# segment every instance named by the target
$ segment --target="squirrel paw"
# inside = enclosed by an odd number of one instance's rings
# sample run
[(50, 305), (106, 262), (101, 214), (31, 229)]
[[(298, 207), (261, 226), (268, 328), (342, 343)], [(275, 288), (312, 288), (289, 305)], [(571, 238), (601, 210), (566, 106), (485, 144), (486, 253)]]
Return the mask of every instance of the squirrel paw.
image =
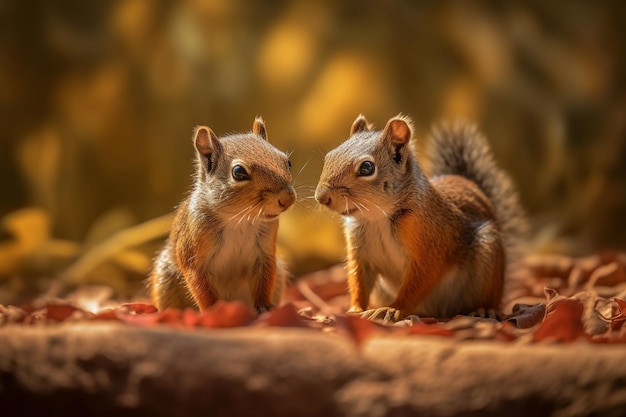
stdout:
[(268, 305), (256, 306), (255, 308), (257, 313), (260, 314), (272, 310), (275, 306), (272, 304), (266, 304)]
[(381, 307), (381, 308), (366, 310), (360, 316), (369, 320), (382, 320), (385, 322), (397, 322), (402, 318), (400, 310), (390, 307)]
[(347, 314), (359, 314), (363, 313), (363, 309), (360, 307), (356, 305), (352, 305), (347, 312)]

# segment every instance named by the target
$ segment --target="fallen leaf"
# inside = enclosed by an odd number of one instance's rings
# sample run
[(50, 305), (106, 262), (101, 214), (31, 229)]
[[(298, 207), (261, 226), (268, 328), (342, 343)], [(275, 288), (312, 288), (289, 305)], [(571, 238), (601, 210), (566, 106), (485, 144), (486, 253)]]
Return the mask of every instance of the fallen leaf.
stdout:
[(618, 308), (618, 314), (612, 319), (611, 324), (611, 328), (614, 330), (621, 330), (626, 329), (626, 326), (623, 325), (626, 321), (626, 301), (616, 298), (612, 300), (617, 304)]
[(123, 303), (120, 307), (125, 309), (128, 313), (133, 314), (149, 314), (158, 312), (157, 308), (154, 305), (142, 303)]
[(606, 320), (602, 311), (607, 307), (602, 305), (611, 301), (609, 301), (598, 297), (595, 291), (582, 291), (576, 294), (571, 298), (582, 303), (583, 307), (582, 321), (584, 330), (587, 335), (597, 335), (606, 333), (610, 328), (610, 320)]
[(534, 334), (533, 341), (539, 341), (570, 342), (582, 338), (588, 338), (584, 331), (582, 322), (583, 306), (579, 301), (566, 299), (552, 305), (552, 310), (549, 311), (544, 320), (539, 326), (537, 330)]
[(227, 302), (223, 301), (219, 301), (210, 308), (199, 315), (198, 325), (202, 327), (215, 328), (248, 326), (250, 324), (256, 319), (256, 315), (242, 302), (238, 301)]
[(287, 303), (268, 313), (268, 315), (265, 321), (268, 325), (278, 327), (310, 327), (307, 323), (306, 319), (301, 315), (298, 312), (297, 308), (291, 303)]
[(431, 335), (438, 336), (451, 337), (455, 335), (455, 331), (444, 327), (438, 324), (416, 324), (413, 326), (408, 328), (408, 334), (415, 335)]
[(539, 303), (541, 304), (532, 305), (516, 304), (513, 308), (513, 313), (508, 317), (506, 321), (512, 323), (515, 327), (523, 329), (532, 327), (541, 322), (545, 315), (546, 307), (545, 303)]
[(115, 309), (107, 309), (99, 312), (95, 314), (92, 318), (92, 320), (119, 320), (118, 314)]
[(360, 317), (356, 315), (349, 315), (338, 315), (336, 318), (336, 324), (337, 328), (353, 340), (358, 345), (362, 344), (364, 341), (375, 333), (384, 330), (385, 326), (379, 324), (369, 320)]
[(606, 286), (613, 286), (625, 281), (626, 281), (626, 274), (623, 265), (621, 265), (617, 262), (612, 262), (610, 263), (599, 267), (593, 271), (586, 285), (587, 288), (592, 288), (597, 285)]
[(0, 305), (0, 325), (11, 323), (18, 323), (23, 321), (28, 314), (26, 311), (21, 308), (14, 306), (8, 306)]
[(75, 312), (87, 313), (85, 311), (78, 308), (72, 305), (68, 304), (55, 304), (48, 304), (46, 307), (46, 316), (48, 319), (60, 322), (65, 321), (69, 317)]

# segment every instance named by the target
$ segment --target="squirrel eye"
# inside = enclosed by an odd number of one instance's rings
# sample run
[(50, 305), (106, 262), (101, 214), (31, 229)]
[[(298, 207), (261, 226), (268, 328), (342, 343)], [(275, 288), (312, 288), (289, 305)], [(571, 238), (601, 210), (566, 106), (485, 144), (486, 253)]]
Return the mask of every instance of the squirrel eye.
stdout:
[(242, 181), (247, 180), (250, 178), (248, 173), (244, 167), (240, 165), (235, 165), (232, 170), (232, 176), (234, 180), (238, 181)]
[(288, 162), (288, 166), (291, 170), (292, 167), (292, 164), (290, 160), (286, 161)]
[(375, 166), (373, 162), (369, 161), (363, 161), (359, 167), (357, 175), (360, 176), (369, 176), (373, 174), (375, 170)]

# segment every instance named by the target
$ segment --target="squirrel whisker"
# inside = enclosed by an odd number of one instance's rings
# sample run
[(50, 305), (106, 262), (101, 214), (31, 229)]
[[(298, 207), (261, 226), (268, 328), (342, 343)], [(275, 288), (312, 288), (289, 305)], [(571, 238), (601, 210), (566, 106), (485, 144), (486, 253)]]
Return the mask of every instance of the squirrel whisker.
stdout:
[(374, 206), (382, 213), (384, 217), (389, 218), (389, 216), (385, 210), (383, 209), (378, 205), (365, 198), (361, 197), (361, 200), (368, 204), (372, 204)]
[(236, 225), (238, 226), (242, 222), (244, 218), (247, 218), (247, 221), (250, 222), (250, 216), (252, 212), (256, 207), (259, 203), (258, 202), (256, 203), (251, 205), (247, 207), (247, 210), (241, 216), (238, 221)]
[[(250, 209), (251, 206), (246, 206), (240, 211), (228, 219), (227, 218), (227, 222), (229, 222), (233, 220), (235, 218), (239, 216), (243, 213)], [(252, 207), (254, 206), (253, 204)], [(245, 217), (245, 214), (244, 215)]]
[(310, 159), (308, 159), (303, 165), (296, 175), (295, 174), (294, 181), (296, 181), (300, 175), (309, 163), (310, 161)]
[[(358, 207), (362, 207), (360, 208), (364, 209), (369, 212), (371, 210), (362, 202), (356, 202), (353, 198), (352, 200), (353, 204), (354, 204)], [(367, 202), (364, 198), (363, 200), (366, 202)]]
[(364, 213), (361, 206), (355, 201), (352, 198), (351, 200), (352, 204), (360, 211), (363, 216), (364, 214)]
[(264, 210), (264, 207), (261, 206), (257, 213), (257, 214), (254, 218), (252, 223), (254, 224), (260, 217), (262, 214)]

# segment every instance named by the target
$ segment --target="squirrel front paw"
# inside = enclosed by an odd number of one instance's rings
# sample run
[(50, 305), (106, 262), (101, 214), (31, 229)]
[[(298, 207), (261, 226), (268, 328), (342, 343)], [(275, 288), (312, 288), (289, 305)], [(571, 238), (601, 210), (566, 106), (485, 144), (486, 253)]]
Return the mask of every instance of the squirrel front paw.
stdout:
[(379, 308), (367, 310), (361, 313), (361, 317), (365, 318), (369, 320), (382, 320), (385, 322), (397, 322), (402, 318), (401, 311), (391, 307), (383, 307)]
[(265, 304), (267, 305), (256, 306), (255, 308), (257, 313), (260, 314), (271, 310), (274, 309), (275, 306), (272, 304)]
[(357, 305), (353, 305), (347, 310), (347, 314), (359, 314), (363, 313), (364, 310), (359, 306)]

